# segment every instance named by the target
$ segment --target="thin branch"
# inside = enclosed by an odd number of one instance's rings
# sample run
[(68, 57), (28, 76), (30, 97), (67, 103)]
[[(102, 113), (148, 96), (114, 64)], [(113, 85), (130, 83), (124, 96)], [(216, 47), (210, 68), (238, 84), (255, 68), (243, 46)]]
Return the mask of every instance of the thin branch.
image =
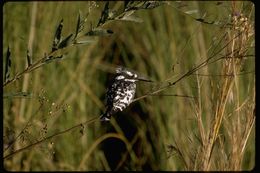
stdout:
[[(148, 93), (133, 100), (133, 102), (134, 102), (147, 97), (158, 93), (164, 91), (164, 90), (173, 86), (178, 82), (179, 82), (183, 79), (191, 75), (195, 72), (204, 67), (210, 63), (209, 61), (212, 59), (223, 50), (231, 43), (233, 39), (237, 38), (237, 37), (242, 34), (240, 32), (238, 35), (234, 36), (234, 38), (232, 39), (221, 48), (215, 53), (211, 56), (198, 65), (196, 66), (192, 69), (188, 71), (180, 77), (175, 81), (171, 83), (169, 81), (169, 84), (160, 88), (159, 87), (156, 91), (148, 92)], [(226, 33), (225, 33), (223, 37), (220, 41), (225, 37)]]
[(97, 116), (93, 118), (82, 123), (80, 123), (74, 126), (59, 132), (53, 134), (43, 139), (29, 145), (25, 147), (18, 149), (11, 153), (3, 157), (3, 159), (6, 159), (11, 157), (25, 150), (29, 149), (38, 145), (54, 137), (56, 137), (66, 133), (70, 131), (79, 127), (82, 127), (82, 125), (86, 125), (94, 122), (98, 120), (99, 120), (99, 116)]
[(232, 74), (191, 74), (194, 75), (202, 76), (209, 77), (214, 77), (212, 76), (217, 77), (228, 77), (232, 76), (243, 75), (255, 73), (254, 69), (253, 71), (241, 72), (242, 73)]
[(150, 96), (174, 96), (178, 97), (191, 98), (197, 98), (193, 96), (184, 95), (172, 94), (155, 94)]
[[(61, 59), (63, 54), (64, 56), (64, 52), (60, 52), (68, 48), (79, 44), (75, 41), (76, 36), (78, 38), (79, 30), (78, 26), (77, 25), (77, 30), (75, 35), (74, 42), (67, 46), (67, 42), (72, 35), (72, 34), (67, 37), (68, 40), (64, 39), (66, 40), (61, 41), (60, 39), (62, 26), (63, 26), (63, 20), (61, 20), (60, 25), (59, 25), (57, 30), (56, 30), (54, 42), (52, 51), (46, 56), (45, 56), (29, 66), (21, 72), (17, 74), (11, 79), (4, 82), (3, 87), (7, 86), (9, 84), (14, 82), (19, 79), (25, 74), (33, 71), (37, 69), (47, 63), (51, 60)], [(149, 3), (144, 7), (133, 9), (130, 8), (118, 14), (117, 16), (111, 17), (108, 16), (109, 9), (108, 6), (108, 2), (107, 2), (104, 10), (102, 13), (101, 18), (98, 24), (95, 28), (91, 28), (89, 32), (86, 33), (94, 33), (98, 32), (99, 34), (98, 35), (108, 34), (108, 35), (113, 33), (113, 31), (109, 30), (105, 30), (99, 29), (103, 26), (111, 21), (115, 21), (127, 15), (132, 15), (135, 11), (143, 9), (151, 9), (156, 7), (160, 5), (153, 5), (153, 3)], [(66, 43), (64, 48), (60, 43), (58, 47), (59, 42), (64, 43)], [(80, 17), (79, 15), (78, 24), (80, 21)], [(82, 37), (83, 37), (87, 34), (83, 34)], [(60, 55), (54, 55), (57, 54), (60, 53)], [(139, 5), (142, 4), (141, 1)], [(131, 14), (128, 13), (131, 12)]]
[(43, 103), (41, 103), (41, 104), (34, 114), (33, 113), (33, 117), (32, 115), (31, 117), (27, 123), (21, 131), (13, 140), (14, 141), (9, 142), (9, 144), (4, 150), (5, 153), (12, 145), (13, 147), (13, 145), (18, 138), (22, 135), (29, 125), (34, 116), (43, 108)]
[(32, 64), (25, 69), (21, 72), (17, 74), (12, 78), (14, 79), (9, 80), (5, 82), (4, 81), (3, 87), (4, 87), (9, 84), (14, 82), (15, 81), (19, 79), (25, 74), (30, 72), (40, 67), (45, 64), (46, 64), (46, 60), (50, 59), (54, 59), (53, 57), (56, 53), (60, 51), (58, 48), (57, 50), (56, 50), (52, 52), (47, 56), (45, 56)]

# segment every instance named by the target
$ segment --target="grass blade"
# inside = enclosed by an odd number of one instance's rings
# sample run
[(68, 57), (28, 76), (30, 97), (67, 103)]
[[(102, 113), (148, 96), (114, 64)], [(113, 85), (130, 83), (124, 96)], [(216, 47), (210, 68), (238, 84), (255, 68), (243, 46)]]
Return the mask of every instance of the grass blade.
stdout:
[(5, 72), (4, 80), (5, 82), (10, 79), (11, 64), (10, 54), (11, 55), (10, 49), (8, 46), (6, 57)]

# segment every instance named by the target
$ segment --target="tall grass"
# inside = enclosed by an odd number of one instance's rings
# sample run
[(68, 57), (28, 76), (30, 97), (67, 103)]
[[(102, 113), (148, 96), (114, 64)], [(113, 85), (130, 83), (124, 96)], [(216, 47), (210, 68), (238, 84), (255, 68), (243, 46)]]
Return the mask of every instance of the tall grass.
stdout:
[[(59, 170), (241, 170), (252, 170), (255, 165), (255, 75), (254, 4), (250, 2), (175, 2), (169, 1), (155, 8), (145, 10), (137, 10), (132, 21), (112, 20), (100, 27), (106, 30), (112, 30), (114, 34), (107, 34), (103, 36), (89, 36), (91, 43), (71, 47), (62, 58), (44, 65), (22, 76), (4, 87), (3, 109), (4, 135), (4, 157), (11, 153), (10, 157), (4, 158), (4, 166), (6, 170), (16, 171)], [(11, 78), (28, 67), (27, 49), (33, 64), (51, 50), (56, 29), (63, 18), (63, 27), (62, 34), (66, 36), (75, 31), (79, 10), (81, 15), (87, 17), (85, 29), (89, 30), (98, 24), (106, 2), (9, 2), (4, 4), (3, 11), (3, 56), (5, 58), (9, 46), (11, 54)], [(84, 124), (104, 111), (105, 93), (108, 82), (117, 65), (122, 65), (133, 69), (155, 81), (153, 84), (138, 83), (136, 99), (125, 111), (117, 113), (109, 123), (95, 121)], [(124, 2), (111, 2), (108, 9), (120, 11), (124, 7)], [(3, 67), (5, 68), (6, 61), (3, 57)]]

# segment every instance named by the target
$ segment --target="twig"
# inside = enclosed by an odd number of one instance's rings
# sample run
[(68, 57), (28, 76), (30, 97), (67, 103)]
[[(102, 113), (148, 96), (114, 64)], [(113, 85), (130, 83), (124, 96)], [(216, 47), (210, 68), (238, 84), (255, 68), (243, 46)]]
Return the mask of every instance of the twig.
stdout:
[(11, 153), (3, 157), (3, 159), (6, 159), (11, 157), (23, 151), (36, 146), (54, 137), (56, 137), (63, 134), (68, 132), (76, 128), (81, 127), (83, 126), (81, 125), (86, 125), (94, 122), (98, 120), (99, 120), (99, 116), (97, 117), (95, 117), (82, 123), (80, 123), (74, 126), (59, 132), (53, 134), (43, 139), (29, 145), (25, 147), (18, 149)]
[[(28, 67), (21, 72), (17, 74), (11, 79), (4, 82), (3, 87), (7, 86), (9, 84), (14, 82), (19, 79), (25, 74), (33, 71), (46, 64), (51, 60), (56, 60), (61, 58), (64, 53), (59, 51), (63, 51), (68, 48), (79, 44), (80, 45), (76, 40), (87, 35), (87, 36), (96, 35), (101, 36), (104, 34), (108, 34), (108, 35), (113, 33), (113, 31), (109, 30), (103, 30), (100, 28), (111, 21), (122, 20), (124, 16), (128, 16), (132, 15), (135, 11), (143, 9), (151, 9), (156, 7), (160, 5), (160, 3), (154, 2), (139, 2), (139, 4), (136, 4), (136, 8), (135, 6), (126, 9), (122, 12), (115, 16), (111, 17), (109, 15), (109, 7), (108, 9), (109, 2), (107, 2), (103, 11), (102, 12), (100, 20), (97, 26), (93, 28), (92, 28), (85, 34), (84, 34), (79, 37), (78, 36), (80, 28), (78, 27), (82, 27), (80, 23), (80, 15), (79, 15), (77, 28), (76, 33), (74, 37), (74, 42), (70, 43), (72, 44), (67, 45), (67, 43), (72, 34), (70, 34), (67, 38), (62, 41), (60, 39), (56, 40), (57, 35), (60, 37), (63, 23), (62, 25), (63, 20), (62, 19), (58, 29), (54, 39), (55, 43), (53, 48), (49, 55), (45, 56), (34, 63), (29, 65)], [(57, 53), (62, 53), (58, 56), (55, 56), (55, 54), (59, 54)], [(137, 7), (138, 5), (141, 7)], [(58, 42), (60, 42), (59, 46)]]
[(13, 145), (18, 138), (23, 134), (25, 130), (29, 125), (34, 116), (43, 108), (43, 104), (41, 102), (41, 104), (34, 114), (33, 113), (33, 117), (32, 115), (31, 117), (27, 123), (21, 131), (13, 140), (14, 141), (9, 142), (9, 144), (4, 150), (5, 153), (12, 145), (13, 147)]
[(214, 77), (212, 76), (217, 77), (227, 77), (239, 75), (243, 75), (255, 73), (255, 71), (246, 71), (248, 72), (244, 72), (235, 74), (191, 74), (194, 75), (202, 76), (209, 77)]
[[(151, 95), (153, 95), (163, 91), (168, 88), (173, 86), (178, 82), (187, 77), (191, 75), (195, 72), (204, 67), (210, 63), (209, 61), (212, 59), (219, 53), (223, 50), (231, 43), (233, 39), (237, 38), (241, 33), (237, 34), (239, 35), (234, 36), (234, 38), (232, 39), (221, 48), (214, 54), (192, 69), (188, 71), (180, 77), (175, 81), (171, 83), (169, 82), (170, 83), (166, 86), (162, 86), (164, 87), (159, 88), (155, 91), (149, 92), (148, 93), (133, 100), (133, 102), (134, 102), (147, 97)], [(220, 41), (224, 38), (226, 34), (224, 34), (224, 36)]]

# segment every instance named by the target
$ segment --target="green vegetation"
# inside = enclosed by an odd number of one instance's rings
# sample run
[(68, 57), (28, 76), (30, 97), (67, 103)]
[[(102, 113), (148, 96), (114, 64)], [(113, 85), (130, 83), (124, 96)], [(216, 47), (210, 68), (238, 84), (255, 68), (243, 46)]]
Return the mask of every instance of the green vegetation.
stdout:
[[(252, 170), (255, 165), (255, 36), (254, 28), (255, 23), (255, 8), (253, 3), (240, 1), (216, 2), (179, 1), (173, 2), (105, 2), (83, 1), (81, 2), (8, 2), (3, 5), (3, 113), (4, 169), (11, 171), (68, 171), (79, 170), (83, 171), (102, 170), (166, 170), (170, 171), (183, 170)], [(154, 83), (138, 83), (135, 101), (125, 110), (114, 115), (110, 122), (100, 122), (96, 120), (105, 108), (105, 94), (108, 83), (115, 69), (118, 65), (130, 68), (155, 81)]]

